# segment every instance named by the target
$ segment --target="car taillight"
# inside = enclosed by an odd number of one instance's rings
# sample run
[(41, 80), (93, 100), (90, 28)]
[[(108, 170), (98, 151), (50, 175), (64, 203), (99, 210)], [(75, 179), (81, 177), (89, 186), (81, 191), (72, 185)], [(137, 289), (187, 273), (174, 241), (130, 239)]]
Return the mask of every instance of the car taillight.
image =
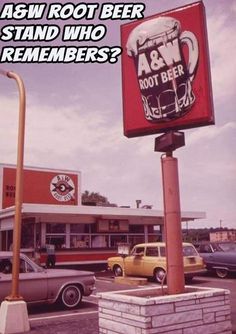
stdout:
[(204, 267), (206, 267), (206, 263), (204, 259), (202, 257), (201, 260)]

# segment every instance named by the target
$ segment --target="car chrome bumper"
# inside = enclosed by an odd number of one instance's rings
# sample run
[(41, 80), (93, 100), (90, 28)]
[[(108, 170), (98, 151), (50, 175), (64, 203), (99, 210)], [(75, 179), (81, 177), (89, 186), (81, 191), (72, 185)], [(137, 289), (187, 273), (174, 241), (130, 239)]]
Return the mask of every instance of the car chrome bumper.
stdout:
[(190, 277), (197, 276), (202, 274), (206, 274), (207, 273), (207, 269), (199, 269), (201, 270), (186, 272), (184, 273), (185, 277)]

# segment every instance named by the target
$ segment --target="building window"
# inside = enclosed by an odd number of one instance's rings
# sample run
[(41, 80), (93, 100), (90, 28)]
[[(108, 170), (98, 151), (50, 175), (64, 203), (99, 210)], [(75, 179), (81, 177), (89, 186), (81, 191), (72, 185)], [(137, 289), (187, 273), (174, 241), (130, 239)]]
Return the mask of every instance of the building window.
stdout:
[(135, 245), (140, 243), (144, 243), (145, 242), (145, 238), (144, 235), (129, 235), (128, 238), (128, 243), (129, 243), (131, 248)]
[(55, 245), (55, 249), (58, 250), (66, 247), (66, 224), (62, 223), (47, 223), (46, 226), (46, 244)]
[(144, 225), (130, 225), (129, 228), (129, 232), (132, 233), (144, 233)]
[(74, 234), (79, 233), (89, 233), (90, 231), (90, 225), (88, 224), (70, 224), (70, 232), (71, 234), (76, 233)]
[(70, 224), (70, 248), (86, 248), (90, 247), (90, 235), (89, 237), (90, 229), (90, 225), (88, 224)]
[(158, 237), (157, 231), (153, 231), (152, 227), (144, 230), (144, 225), (134, 225), (128, 226), (132, 232), (125, 233), (124, 230), (128, 231), (127, 224), (128, 224), (127, 220), (102, 220), (94, 224), (72, 223), (73, 224), (57, 223), (45, 223), (44, 232), (41, 233), (46, 237), (42, 239), (42, 244), (51, 244), (55, 245), (55, 249), (58, 250), (65, 248), (78, 249), (87, 248), (85, 249), (102, 248), (118, 249), (118, 243), (129, 243), (131, 248), (135, 245), (147, 241), (151, 242), (153, 241), (157, 241)]
[(86, 236), (82, 235), (70, 235), (70, 247), (73, 248), (88, 248), (90, 243), (89, 241), (89, 237), (87, 234)]
[(108, 235), (93, 235), (91, 238), (92, 248), (107, 248), (108, 246)]
[(64, 224), (58, 223), (47, 223), (46, 226), (46, 233), (65, 233), (66, 231), (66, 224), (62, 223)]
[(125, 233), (129, 232), (129, 225), (128, 220), (123, 220), (105, 219), (99, 219), (97, 223), (97, 232), (101, 232), (120, 233)]
[(46, 244), (53, 245), (55, 245), (55, 249), (58, 250), (66, 247), (66, 236), (64, 235), (46, 235)]
[(34, 231), (35, 225), (34, 219), (30, 219), (28, 220), (24, 220), (22, 225), (21, 242), (21, 248), (34, 248), (34, 237), (35, 229)]
[(127, 235), (110, 235), (110, 247), (113, 248), (117, 248), (118, 250), (118, 243), (127, 243)]

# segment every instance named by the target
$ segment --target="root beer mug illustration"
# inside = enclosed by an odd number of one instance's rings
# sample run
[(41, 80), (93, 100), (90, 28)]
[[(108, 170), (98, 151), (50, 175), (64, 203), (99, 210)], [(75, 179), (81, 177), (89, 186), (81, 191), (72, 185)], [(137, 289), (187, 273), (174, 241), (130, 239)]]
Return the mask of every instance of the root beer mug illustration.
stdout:
[[(151, 122), (166, 121), (178, 118), (186, 114), (194, 103), (195, 97), (192, 88), (192, 83), (196, 72), (198, 61), (198, 42), (196, 37), (191, 31), (185, 31), (181, 32), (181, 26), (179, 21), (171, 17), (158, 17), (142, 23), (135, 27), (129, 35), (126, 47), (128, 56), (133, 57), (134, 61), (146, 119)], [(188, 60), (185, 59), (183, 50), (184, 46), (188, 48)]]

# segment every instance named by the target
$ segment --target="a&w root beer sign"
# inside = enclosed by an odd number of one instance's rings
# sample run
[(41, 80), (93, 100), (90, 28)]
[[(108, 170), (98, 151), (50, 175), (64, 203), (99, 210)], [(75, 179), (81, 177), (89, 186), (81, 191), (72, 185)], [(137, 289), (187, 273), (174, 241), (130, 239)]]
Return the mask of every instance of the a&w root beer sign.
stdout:
[(163, 132), (168, 130), (189, 128), (206, 125), (214, 124), (214, 119), (211, 86), (205, 12), (203, 2), (198, 2), (144, 19), (121, 26), (121, 38), (123, 50), (122, 61), (123, 102), (124, 122), (124, 131), (126, 136), (131, 137)]

